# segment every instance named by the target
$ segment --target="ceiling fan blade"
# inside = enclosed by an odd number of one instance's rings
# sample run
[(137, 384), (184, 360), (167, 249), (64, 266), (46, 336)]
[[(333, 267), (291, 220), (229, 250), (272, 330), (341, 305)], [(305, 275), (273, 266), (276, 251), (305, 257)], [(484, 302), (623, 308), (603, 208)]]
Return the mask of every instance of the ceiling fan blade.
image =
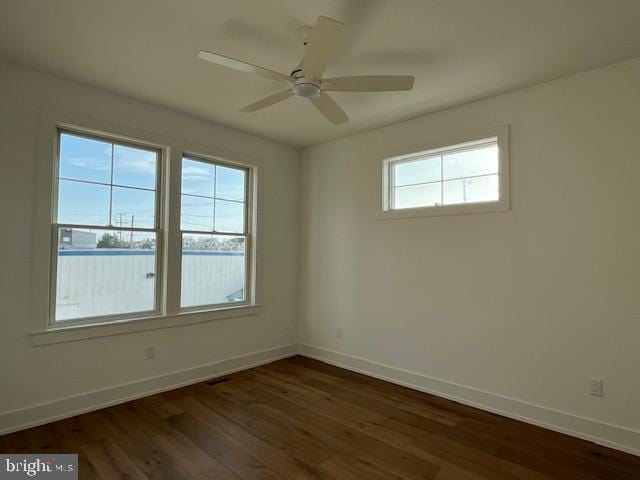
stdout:
[(293, 81), (290, 76), (261, 67), (245, 62), (218, 54), (206, 51), (199, 51), (197, 57), (203, 60), (232, 69), (255, 74), (278, 81), (292, 83)]
[(320, 112), (332, 123), (338, 125), (346, 122), (350, 119), (342, 109), (330, 96), (323, 92), (320, 92), (319, 96), (309, 97), (309, 99)]
[(313, 79), (320, 79), (328, 64), (340, 45), (344, 34), (345, 25), (328, 17), (319, 16), (309, 36), (304, 57), (302, 61), (302, 67), (304, 74)]
[(321, 83), (323, 91), (368, 92), (395, 91), (405, 91), (413, 88), (415, 78), (412, 76), (386, 75), (376, 75), (372, 76), (358, 76), (338, 77), (323, 79)]
[(259, 110), (276, 103), (286, 99), (294, 95), (292, 90), (289, 89), (284, 91), (271, 95), (251, 104), (248, 105), (240, 109), (241, 112), (250, 113)]

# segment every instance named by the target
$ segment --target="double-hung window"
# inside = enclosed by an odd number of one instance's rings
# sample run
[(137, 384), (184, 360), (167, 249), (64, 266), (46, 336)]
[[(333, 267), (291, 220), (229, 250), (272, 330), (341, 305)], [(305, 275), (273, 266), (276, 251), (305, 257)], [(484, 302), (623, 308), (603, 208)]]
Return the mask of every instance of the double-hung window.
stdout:
[[(247, 282), (246, 269), (248, 238), (247, 197), (247, 169), (222, 163), (186, 156), (182, 158), (181, 197), (181, 240), (182, 244), (181, 267), (181, 307), (187, 309), (246, 301)], [(214, 271), (220, 273), (212, 275)]]
[(145, 318), (176, 317), (181, 314), (198, 315), (210, 311), (255, 305), (255, 283), (252, 253), (255, 249), (253, 191), (255, 167), (212, 156), (176, 152), (171, 155), (168, 147), (90, 133), (65, 127), (57, 129), (56, 162), (53, 185), (49, 327), (65, 327), (80, 324), (103, 324)]
[(58, 139), (58, 171), (55, 219), (53, 226), (53, 247), (56, 254), (54, 263), (53, 320), (57, 322), (89, 319), (106, 321), (123, 317), (154, 314), (161, 311), (158, 276), (162, 273), (161, 246), (159, 187), (161, 163), (161, 152), (154, 148), (61, 130)]
[(387, 157), (383, 163), (383, 211), (387, 216), (426, 215), (499, 211), (508, 209), (508, 173), (506, 128), (496, 130), (494, 135), (465, 137), (463, 141)]

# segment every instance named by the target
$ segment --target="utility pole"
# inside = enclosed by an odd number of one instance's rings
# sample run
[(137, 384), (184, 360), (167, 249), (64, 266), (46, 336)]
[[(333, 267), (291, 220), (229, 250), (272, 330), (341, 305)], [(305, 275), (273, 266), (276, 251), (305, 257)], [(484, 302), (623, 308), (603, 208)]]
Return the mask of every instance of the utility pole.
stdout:
[[(133, 231), (132, 229), (130, 232), (130, 248), (133, 248)], [(134, 216), (132, 213), (131, 220), (131, 227), (133, 230), (134, 223)]]
[(466, 203), (467, 199), (467, 187), (469, 180), (467, 179), (462, 179), (463, 193), (463, 202)]

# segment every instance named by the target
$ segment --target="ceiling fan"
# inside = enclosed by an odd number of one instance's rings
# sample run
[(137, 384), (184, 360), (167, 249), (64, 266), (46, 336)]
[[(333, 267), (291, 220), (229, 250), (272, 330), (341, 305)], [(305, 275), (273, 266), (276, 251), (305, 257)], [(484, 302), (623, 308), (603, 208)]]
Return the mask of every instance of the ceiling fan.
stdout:
[(277, 72), (242, 61), (207, 51), (200, 51), (197, 55), (200, 59), (230, 68), (261, 76), (288, 84), (287, 89), (269, 96), (242, 108), (241, 112), (253, 112), (269, 106), (295, 95), (307, 99), (333, 124), (339, 124), (349, 121), (348, 117), (341, 107), (325, 92), (331, 91), (360, 92), (404, 91), (413, 89), (414, 76), (384, 75), (321, 78), (341, 43), (345, 27), (342, 23), (324, 16), (320, 16), (312, 29), (301, 29), (305, 51), (304, 57), (298, 66), (288, 75)]

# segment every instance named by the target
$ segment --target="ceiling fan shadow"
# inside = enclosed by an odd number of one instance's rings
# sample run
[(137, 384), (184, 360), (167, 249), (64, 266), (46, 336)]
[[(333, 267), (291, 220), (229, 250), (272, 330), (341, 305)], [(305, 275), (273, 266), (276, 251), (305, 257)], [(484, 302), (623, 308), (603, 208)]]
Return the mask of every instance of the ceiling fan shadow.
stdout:
[(365, 39), (367, 30), (370, 28), (371, 20), (373, 18), (385, 7), (385, 2), (380, 0), (351, 0), (344, 3), (344, 6), (337, 18), (349, 26), (345, 36), (344, 46), (356, 46)]
[[(375, 52), (370, 52), (352, 55), (348, 61), (349, 67), (357, 67), (357, 71), (366, 71), (366, 69), (376, 69), (376, 72), (387, 73), (392, 73), (390, 70), (402, 69), (403, 72), (424, 68), (427, 65), (431, 66), (438, 62), (438, 55), (431, 51), (425, 50), (387, 50)], [(340, 64), (348, 62), (336, 62), (336, 66), (343, 66)]]
[(221, 35), (231, 38), (237, 43), (240, 42), (245, 44), (253, 50), (260, 49), (270, 56), (284, 58), (291, 56), (291, 63), (294, 63), (296, 58), (300, 55), (300, 44), (293, 35), (288, 35), (282, 32), (289, 32), (289, 29), (267, 29), (259, 23), (247, 21), (241, 18), (235, 18), (229, 20), (223, 24), (220, 30)]

